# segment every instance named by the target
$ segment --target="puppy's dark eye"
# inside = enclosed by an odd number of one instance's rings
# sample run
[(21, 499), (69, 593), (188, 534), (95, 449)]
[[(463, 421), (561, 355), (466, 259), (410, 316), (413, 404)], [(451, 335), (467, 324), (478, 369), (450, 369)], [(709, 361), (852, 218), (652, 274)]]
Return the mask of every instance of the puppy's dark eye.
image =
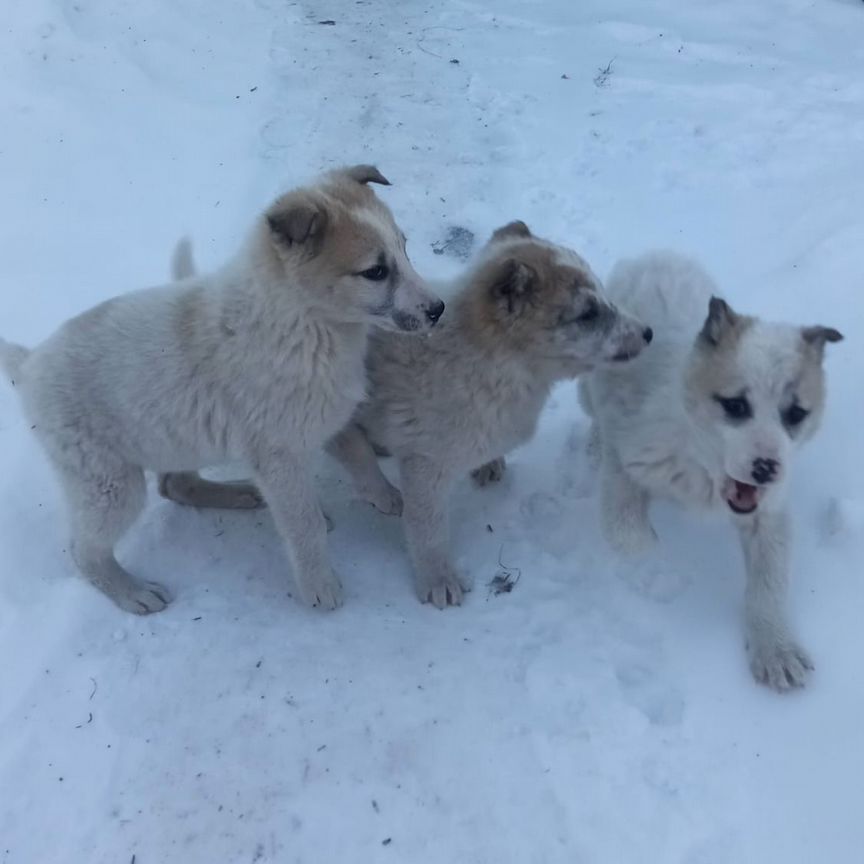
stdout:
[(728, 418), (734, 420), (744, 420), (752, 417), (752, 409), (748, 400), (744, 396), (727, 398), (719, 396), (714, 396), (714, 399), (720, 404)]
[(389, 275), (389, 268), (380, 264), (360, 272), (359, 275), (371, 281), (384, 281)]
[(581, 323), (588, 323), (597, 319), (599, 312), (597, 304), (591, 303), (576, 319)]
[(795, 426), (799, 425), (808, 417), (810, 412), (796, 403), (789, 406), (783, 414), (783, 420), (786, 425), (791, 426)]

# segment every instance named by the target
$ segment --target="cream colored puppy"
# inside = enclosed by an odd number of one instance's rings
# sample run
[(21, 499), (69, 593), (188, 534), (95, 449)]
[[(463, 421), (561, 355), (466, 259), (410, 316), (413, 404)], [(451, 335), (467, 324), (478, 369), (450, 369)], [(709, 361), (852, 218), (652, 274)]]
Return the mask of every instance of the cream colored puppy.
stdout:
[(245, 246), (234, 260), (215, 273), (115, 297), (65, 323), (53, 336), (32, 351), (0, 341), (0, 359), (22, 398), (25, 411), (61, 480), (69, 514), (72, 554), (83, 575), (123, 609), (140, 614), (161, 610), (170, 600), (163, 586), (134, 578), (116, 560), (113, 548), (141, 511), (145, 498), (144, 469), (160, 472), (184, 471), (231, 461), (248, 462), (284, 539), (300, 593), (307, 603), (333, 608), (341, 603), (341, 586), (327, 559), (325, 525), (306, 466), (311, 452), (344, 426), (366, 391), (364, 360), (370, 326), (421, 332), (435, 324), (444, 304), (429, 292), (405, 255), (404, 237), (388, 209), (367, 185), (388, 182), (374, 167), (362, 165), (329, 173), (313, 186), (294, 190), (276, 200), (256, 221)]

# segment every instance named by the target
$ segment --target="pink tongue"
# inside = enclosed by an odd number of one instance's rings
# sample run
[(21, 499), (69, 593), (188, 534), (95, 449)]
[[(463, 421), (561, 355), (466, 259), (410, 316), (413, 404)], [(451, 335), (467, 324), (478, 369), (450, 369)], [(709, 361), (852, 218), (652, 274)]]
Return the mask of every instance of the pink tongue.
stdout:
[(736, 506), (743, 510), (749, 510), (756, 506), (757, 500), (757, 487), (737, 481), (735, 481), (734, 486), (733, 500)]

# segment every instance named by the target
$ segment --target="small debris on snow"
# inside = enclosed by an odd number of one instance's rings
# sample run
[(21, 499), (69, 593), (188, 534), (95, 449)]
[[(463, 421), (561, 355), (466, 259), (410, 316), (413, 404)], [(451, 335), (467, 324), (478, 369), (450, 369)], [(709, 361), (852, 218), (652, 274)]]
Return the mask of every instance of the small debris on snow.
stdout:
[(437, 255), (447, 255), (462, 261), (467, 260), (473, 248), (475, 237), (474, 233), (468, 229), (461, 226), (449, 226), (444, 241), (437, 241), (432, 244), (433, 253)]
[(489, 588), (489, 596), (497, 596), (511, 593), (521, 578), (521, 568), (510, 567), (504, 564), (501, 557), (503, 550), (503, 545), (499, 551), (498, 561), (499, 569), (494, 576), (487, 584)]
[(606, 86), (612, 74), (612, 67), (616, 58), (613, 57), (605, 67), (598, 68), (598, 71), (593, 80), (595, 85), (599, 88)]

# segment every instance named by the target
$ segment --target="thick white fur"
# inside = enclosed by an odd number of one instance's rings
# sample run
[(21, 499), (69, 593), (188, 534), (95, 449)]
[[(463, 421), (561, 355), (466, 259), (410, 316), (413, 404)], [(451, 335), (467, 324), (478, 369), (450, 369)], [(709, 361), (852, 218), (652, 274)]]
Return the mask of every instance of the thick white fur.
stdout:
[[(328, 175), (318, 186), (288, 194), (257, 221), (246, 245), (233, 261), (215, 273), (116, 297), (72, 319), (32, 352), (0, 341), (0, 357), (23, 400), (25, 410), (61, 480), (69, 514), (73, 556), (83, 574), (123, 609), (142, 614), (164, 608), (170, 596), (161, 585), (139, 581), (119, 566), (113, 548), (141, 510), (145, 499), (144, 468), (159, 472), (182, 471), (238, 460), (249, 463), (286, 545), (300, 593), (306, 602), (332, 608), (341, 603), (341, 585), (327, 560), (325, 525), (308, 472), (309, 454), (345, 424), (365, 392), (364, 358), (370, 324), (402, 304), (414, 310), (435, 302), (406, 260), (401, 232), (365, 182), (386, 182), (372, 167), (362, 166)], [(399, 264), (399, 284), (367, 283), (355, 275), (383, 255)], [(324, 283), (328, 256), (340, 255), (352, 271)], [(191, 272), (188, 249), (180, 248), (174, 270)], [(319, 233), (323, 223), (341, 239), (335, 251)], [(282, 219), (278, 238), (269, 217)]]
[[(788, 574), (788, 520), (783, 495), (792, 450), (815, 433), (822, 414), (824, 396), (821, 364), (824, 338), (805, 339), (801, 328), (736, 316), (715, 347), (700, 336), (716, 286), (695, 262), (670, 253), (654, 253), (617, 265), (606, 286), (612, 299), (653, 326), (655, 338), (651, 348), (627, 367), (599, 369), (580, 383), (582, 403), (594, 420), (594, 436), (602, 446), (602, 521), (608, 541), (623, 552), (638, 553), (650, 547), (657, 539), (648, 517), (650, 498), (657, 495), (675, 498), (687, 505), (711, 508), (730, 514), (738, 531), (746, 563), (746, 636), (751, 668), (756, 678), (779, 690), (803, 684), (813, 664), (791, 634), (784, 607)], [(736, 515), (726, 502), (733, 479), (753, 484), (750, 467), (761, 457), (776, 460), (778, 473), (772, 481), (758, 488), (758, 508), (749, 515)], [(754, 417), (743, 423), (729, 423), (714, 396), (747, 393)], [(809, 418), (794, 430), (785, 428), (780, 412), (796, 398), (810, 411)], [(834, 330), (812, 328), (831, 333), (830, 342), (841, 337)]]

